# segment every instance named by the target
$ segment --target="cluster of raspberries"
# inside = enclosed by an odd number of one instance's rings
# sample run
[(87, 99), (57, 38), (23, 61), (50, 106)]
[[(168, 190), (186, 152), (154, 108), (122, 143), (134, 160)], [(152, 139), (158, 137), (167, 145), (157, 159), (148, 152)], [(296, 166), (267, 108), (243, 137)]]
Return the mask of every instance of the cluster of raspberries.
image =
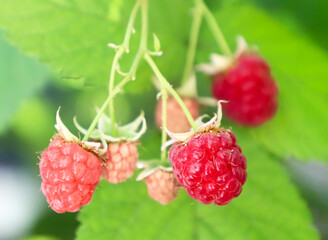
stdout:
[[(169, 159), (172, 165), (172, 170), (166, 170), (159, 168), (144, 179), (148, 189), (149, 196), (162, 204), (167, 204), (176, 198), (179, 188), (183, 187), (191, 197), (205, 204), (225, 205), (241, 194), (242, 188), (247, 178), (246, 165), (246, 159), (236, 141), (235, 135), (229, 130), (219, 127), (214, 127), (206, 131), (196, 132), (186, 140), (177, 142), (169, 149)], [(135, 170), (138, 158), (137, 142), (122, 141), (118, 143), (108, 143), (107, 152), (99, 156), (83, 147), (82, 143), (75, 141), (67, 141), (57, 134), (51, 141), (49, 146), (42, 154), (39, 166), (42, 183), (41, 188), (51, 208), (58, 213), (79, 211), (80, 207), (89, 203), (101, 176), (109, 182), (116, 184), (124, 181), (132, 176)], [(224, 111), (228, 117), (241, 125), (252, 126), (258, 126), (272, 118), (276, 111), (278, 88), (270, 73), (270, 68), (264, 59), (253, 53), (249, 53), (239, 57), (228, 70), (212, 75), (212, 93), (218, 99), (228, 100), (230, 102), (224, 105)], [(167, 128), (172, 132), (187, 132), (190, 128), (189, 122), (174, 98), (170, 96), (167, 102)], [(193, 118), (198, 118), (200, 106), (196, 98), (182, 98)], [(157, 125), (161, 128), (162, 120), (161, 101), (158, 101), (155, 116)]]

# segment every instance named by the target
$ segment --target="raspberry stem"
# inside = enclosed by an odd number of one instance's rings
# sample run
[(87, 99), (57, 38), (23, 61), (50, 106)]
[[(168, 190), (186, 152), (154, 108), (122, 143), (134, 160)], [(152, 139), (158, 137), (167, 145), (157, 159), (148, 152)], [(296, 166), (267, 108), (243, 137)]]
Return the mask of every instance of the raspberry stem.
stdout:
[(101, 107), (96, 116), (93, 120), (87, 132), (82, 140), (83, 141), (87, 141), (89, 138), (92, 132), (95, 128), (100, 118), (104, 112), (107, 106), (116, 95), (120, 92), (122, 87), (132, 79), (132, 75), (130, 74), (128, 74), (115, 88), (112, 92), (112, 94), (107, 97), (107, 98)]
[[(131, 35), (133, 31), (134, 22), (140, 6), (140, 2), (136, 2), (135, 6), (134, 6), (130, 16), (128, 24), (123, 43), (120, 46), (116, 51), (116, 53), (113, 60), (110, 72), (109, 85), (109, 95), (112, 95), (112, 93), (114, 89), (115, 76), (116, 72), (116, 67), (118, 66), (118, 62), (121, 57), (124, 53), (129, 51), (129, 46)], [(115, 121), (114, 99), (111, 100), (109, 104), (109, 109), (111, 121), (112, 133), (114, 137), (117, 136), (117, 131)]]
[[(136, 55), (129, 71), (120, 83), (118, 83), (101, 107), (96, 116), (92, 122), (89, 128), (82, 141), (87, 141), (89, 138), (92, 132), (95, 128), (100, 118), (104, 112), (107, 106), (112, 100), (121, 90), (124, 85), (130, 81), (135, 79), (136, 72), (138, 67), (141, 60), (144, 56), (147, 51), (147, 45), (148, 23), (148, 0), (139, 0), (137, 4), (141, 4), (142, 18), (142, 25), (140, 42), (138, 51)], [(123, 44), (128, 44), (130, 37), (126, 37)]]
[(189, 43), (186, 62), (185, 65), (183, 76), (181, 84), (183, 86), (186, 82), (190, 76), (193, 67), (195, 56), (195, 55), (197, 44), (199, 33), (200, 28), (203, 15), (203, 9), (200, 1), (196, 0), (195, 1), (195, 5), (193, 11), (193, 19), (190, 33), (189, 38)]
[(180, 106), (187, 118), (190, 124), (195, 131), (197, 131), (197, 126), (194, 120), (186, 106), (181, 98), (178, 94), (168, 82), (162, 74), (158, 68), (156, 64), (153, 60), (151, 56), (147, 53), (144, 55), (144, 59), (146, 60), (156, 76), (166, 90), (173, 96)]
[[(167, 100), (168, 96), (167, 91), (163, 83), (163, 81), (161, 81), (161, 89), (162, 107), (162, 146), (166, 143), (167, 139), (166, 127), (167, 125), (167, 107), (166, 109), (167, 104)], [(161, 163), (163, 163), (163, 165), (166, 161), (166, 150), (162, 150), (164, 151), (161, 151)]]
[[(110, 74), (109, 87), (109, 96), (112, 95), (113, 89), (114, 87), (115, 71), (116, 73), (115, 69), (118, 63), (118, 59), (122, 56), (125, 50), (123, 49), (125, 48), (120, 48), (115, 55), (113, 61)], [(109, 104), (110, 119), (112, 120), (111, 123), (112, 132), (113, 136), (117, 136), (117, 132), (115, 124), (115, 116), (114, 103), (114, 99), (111, 100)]]
[[(146, 60), (147, 52), (147, 42), (148, 22), (148, 0), (141, 0), (142, 2), (142, 13), (141, 11), (142, 17), (142, 34), (140, 44), (140, 49), (144, 49), (145, 50), (143, 56)], [(167, 140), (167, 134), (165, 130), (165, 128), (167, 124), (167, 118), (166, 105), (168, 96), (167, 95), (167, 91), (164, 85), (161, 80), (162, 108), (162, 146)], [(162, 151), (161, 154), (161, 162), (165, 164), (166, 158), (166, 151)]]
[(229, 56), (232, 54), (230, 49), (219, 26), (215, 18), (211, 12), (203, 1), (204, 0), (197, 0), (202, 8), (204, 15), (205, 18), (208, 24), (218, 45), (221, 49), (225, 55)]

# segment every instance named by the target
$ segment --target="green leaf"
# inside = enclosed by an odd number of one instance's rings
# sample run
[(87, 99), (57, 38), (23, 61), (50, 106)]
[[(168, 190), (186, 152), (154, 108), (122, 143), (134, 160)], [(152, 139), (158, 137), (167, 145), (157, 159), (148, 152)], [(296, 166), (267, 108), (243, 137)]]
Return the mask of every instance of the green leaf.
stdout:
[[(241, 4), (237, 5), (232, 4), (224, 7), (216, 14), (219, 22), (231, 45), (235, 47), (235, 37), (240, 34), (244, 36), (250, 45), (257, 45), (262, 55), (267, 59), (271, 66), (273, 75), (278, 82), (280, 88), (278, 113), (274, 119), (261, 127), (248, 129), (238, 127), (233, 125), (233, 130), (242, 134), (247, 134), (251, 140), (262, 143), (271, 151), (281, 157), (292, 156), (301, 160), (315, 159), (328, 161), (328, 153), (326, 149), (328, 144), (328, 134), (326, 134), (328, 115), (327, 103), (328, 99), (328, 57), (323, 50), (314, 44), (304, 36), (293, 32), (283, 24), (264, 12), (254, 7)], [(208, 33), (203, 37), (203, 47), (207, 46), (206, 59), (208, 53), (218, 51), (217, 47), (209, 42), (210, 37)], [(205, 55), (201, 56), (205, 60)]]
[(142, 182), (135, 182), (131, 180), (118, 185), (113, 185), (103, 181), (95, 194), (91, 203), (83, 209), (79, 216), (81, 224), (77, 232), (77, 240), (97, 238), (98, 240), (107, 239), (137, 239), (147, 240), (156, 239), (177, 239), (181, 240), (198, 239), (238, 239), (242, 240), (249, 239), (302, 239), (307, 240), (320, 238), (311, 224), (312, 220), (306, 206), (289, 180), (282, 166), (263, 152), (258, 146), (245, 144), (243, 148), (247, 146), (245, 153), (248, 159), (248, 170), (249, 176), (242, 194), (227, 206), (203, 205), (193, 200), (182, 190), (177, 200), (166, 206), (162, 206), (147, 196), (146, 185)]
[[(25, 52), (30, 55), (37, 56), (40, 60), (58, 71), (62, 78), (75, 79), (89, 85), (103, 85), (107, 84), (110, 66), (114, 52), (114, 50), (106, 46), (109, 42), (117, 44), (122, 43), (130, 12), (135, 1), (109, 0), (94, 1), (90, 0), (78, 1), (56, 0), (47, 1), (39, 0), (22, 1), (16, 0), (0, 0), (0, 25), (8, 31), (8, 38)], [(183, 59), (176, 56), (183, 56), (185, 45), (181, 40), (187, 35), (188, 27), (188, 21), (178, 21), (182, 18), (188, 18), (190, 1), (171, 1), (151, 1), (150, 6), (150, 31), (155, 31), (161, 42), (161, 46), (165, 49), (164, 56), (158, 59), (158, 63), (163, 72), (168, 72), (167, 78), (179, 76), (183, 63)], [(137, 76), (138, 80), (127, 85), (127, 89), (134, 92), (142, 91), (151, 87), (149, 70), (145, 71), (146, 66), (143, 62)], [(127, 71), (139, 42), (138, 38), (140, 34), (140, 19), (138, 18), (135, 27), (137, 31), (132, 37), (130, 54), (124, 56), (120, 62), (123, 71)], [(175, 68), (170, 64), (175, 61)], [(163, 9), (170, 9), (170, 11), (163, 11)]]
[(22, 54), (2, 38), (2, 32), (0, 29), (0, 107), (1, 111), (0, 126), (0, 135), (5, 130), (17, 109), (21, 101), (30, 97), (43, 86), (50, 76), (47, 70), (33, 59)]
[(255, 0), (256, 3), (264, 7), (278, 16), (282, 16), (287, 15), (292, 17), (296, 19), (303, 28), (310, 34), (312, 38), (318, 42), (327, 50), (327, 46), (326, 41), (328, 32), (327, 28), (322, 27), (322, 23), (328, 21), (328, 16), (326, 13), (326, 9), (328, 9), (328, 1), (320, 0), (305, 1), (291, 0), (280, 1), (272, 0), (263, 1), (259, 0)]

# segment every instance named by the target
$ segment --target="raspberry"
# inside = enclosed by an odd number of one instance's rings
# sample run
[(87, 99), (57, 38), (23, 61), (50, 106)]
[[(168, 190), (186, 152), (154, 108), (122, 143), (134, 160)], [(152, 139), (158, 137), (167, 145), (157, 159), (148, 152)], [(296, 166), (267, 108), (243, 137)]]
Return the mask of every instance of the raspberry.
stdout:
[(159, 169), (160, 170), (157, 170), (152, 174), (148, 176), (145, 180), (147, 187), (149, 196), (158, 202), (164, 205), (165, 205), (171, 202), (177, 197), (179, 184), (175, 177), (174, 176), (173, 172), (163, 170)]
[(173, 166), (173, 171), (179, 182), (187, 191), (188, 194), (195, 199), (205, 204), (213, 203), (217, 205), (226, 205), (234, 198), (240, 195), (242, 190), (242, 186), (245, 182), (247, 177), (246, 168), (246, 158), (242, 153), (241, 149), (236, 143), (236, 137), (231, 131), (220, 128), (214, 131), (196, 134), (188, 140), (183, 143), (177, 143), (173, 145), (169, 151), (169, 158)]
[(270, 68), (266, 61), (261, 57), (253, 53), (246, 53), (237, 59), (237, 61), (234, 66), (229, 69), (224, 73), (221, 73), (213, 76), (212, 91), (214, 96), (218, 99), (228, 100), (230, 102), (224, 105), (223, 108), (227, 116), (232, 120), (242, 125), (249, 126), (257, 126), (263, 124), (274, 116), (276, 112), (278, 103), (277, 101), (278, 89), (277, 85), (270, 73)]
[(107, 153), (105, 157), (105, 164), (103, 168), (102, 175), (108, 182), (116, 184), (122, 182), (126, 180), (132, 176), (135, 170), (138, 157), (137, 144), (132, 142), (124, 142), (120, 143), (112, 143), (108, 144), (108, 149)]
[[(172, 96), (170, 96), (167, 100), (167, 129), (173, 132), (179, 133), (189, 131), (191, 126), (186, 116), (185, 115), (180, 106)], [(197, 101), (195, 99), (191, 98), (182, 98), (183, 101), (189, 111), (194, 119), (198, 117), (199, 113), (199, 105)], [(162, 126), (162, 100), (160, 99), (157, 104), (155, 113), (156, 123), (157, 126), (160, 127)]]
[(63, 140), (58, 138), (51, 141), (48, 148), (42, 153), (39, 167), (42, 180), (41, 188), (44, 195), (45, 195), (50, 206), (53, 210), (59, 213), (70, 212), (75, 212), (79, 210), (81, 206), (86, 205), (91, 201), (95, 188), (98, 184), (101, 172), (101, 163), (95, 155), (85, 150), (75, 142), (66, 142)]

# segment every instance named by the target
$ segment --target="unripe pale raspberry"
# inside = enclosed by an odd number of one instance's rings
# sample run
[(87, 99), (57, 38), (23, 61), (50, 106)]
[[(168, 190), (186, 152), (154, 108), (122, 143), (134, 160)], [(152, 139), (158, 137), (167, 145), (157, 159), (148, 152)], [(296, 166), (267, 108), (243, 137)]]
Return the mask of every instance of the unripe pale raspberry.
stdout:
[(219, 100), (226, 100), (230, 102), (222, 106), (227, 116), (232, 120), (242, 125), (249, 126), (257, 126), (263, 124), (274, 116), (276, 112), (278, 104), (278, 87), (270, 72), (270, 67), (264, 59), (254, 53), (246, 53), (237, 59), (235, 64), (225, 72), (213, 76), (212, 89), (213, 95)]
[(58, 138), (51, 141), (48, 148), (42, 153), (39, 167), (42, 180), (41, 188), (44, 195), (45, 195), (50, 206), (53, 210), (59, 213), (68, 212), (75, 212), (79, 210), (81, 206), (88, 204), (91, 201), (95, 188), (98, 184), (101, 172), (101, 161), (93, 154), (85, 150), (78, 144), (74, 142), (66, 142), (59, 138)]
[(242, 190), (242, 186), (245, 182), (247, 177), (246, 168), (246, 158), (242, 153), (241, 149), (236, 143), (236, 137), (231, 131), (220, 128), (218, 130), (204, 133), (198, 133), (183, 143), (177, 143), (173, 145), (169, 151), (169, 158), (173, 166), (173, 171), (179, 182), (187, 191), (188, 194), (195, 199), (205, 204), (215, 203), (217, 205), (226, 205), (234, 198), (240, 195)]
[(149, 196), (158, 202), (164, 205), (165, 205), (171, 202), (177, 197), (179, 188), (179, 184), (174, 175), (173, 172), (159, 169), (147, 177), (146, 176), (145, 182), (147, 186)]
[[(189, 131), (191, 127), (189, 122), (183, 111), (180, 106), (174, 98), (174, 97), (170, 96), (167, 100), (167, 128), (169, 131), (177, 133)], [(190, 98), (182, 98), (183, 101), (189, 111), (191, 115), (194, 119), (198, 117), (199, 115), (199, 105), (196, 99)], [(160, 99), (157, 103), (155, 114), (156, 121), (156, 125), (159, 127), (163, 126), (162, 125), (162, 100)]]
[(137, 143), (133, 142), (124, 142), (120, 143), (112, 143), (108, 144), (108, 148), (106, 156), (104, 158), (105, 164), (103, 167), (102, 175), (108, 182), (116, 184), (124, 181), (131, 177), (135, 171), (136, 165), (138, 158)]

